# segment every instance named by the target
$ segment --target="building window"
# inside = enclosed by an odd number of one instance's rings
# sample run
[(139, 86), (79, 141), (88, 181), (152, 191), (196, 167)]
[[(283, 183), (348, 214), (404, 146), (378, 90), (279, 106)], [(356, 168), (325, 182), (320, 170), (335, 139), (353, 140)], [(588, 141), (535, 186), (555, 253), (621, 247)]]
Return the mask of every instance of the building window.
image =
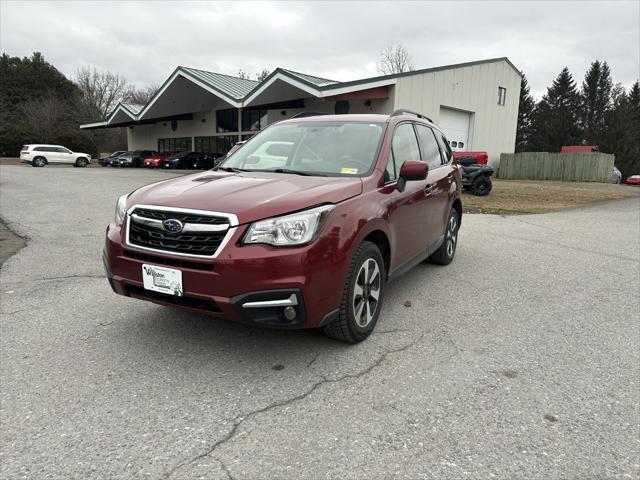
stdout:
[(267, 126), (267, 110), (242, 110), (242, 131), (259, 131)]
[(506, 102), (506, 88), (502, 87), (498, 87), (498, 105), (504, 106)]
[(170, 152), (174, 153), (186, 151), (190, 151), (192, 146), (192, 137), (180, 137), (176, 138), (158, 138), (158, 152)]
[(196, 152), (207, 153), (216, 153), (215, 148), (216, 144), (215, 139), (217, 137), (209, 136), (195, 136), (194, 139), (194, 148)]
[(214, 156), (221, 156), (227, 153), (230, 149), (238, 140), (237, 135), (223, 135), (219, 136), (206, 136), (194, 137), (195, 151), (197, 152), (214, 154)]
[(218, 133), (237, 132), (238, 130), (238, 109), (225, 109), (216, 111), (216, 130)]

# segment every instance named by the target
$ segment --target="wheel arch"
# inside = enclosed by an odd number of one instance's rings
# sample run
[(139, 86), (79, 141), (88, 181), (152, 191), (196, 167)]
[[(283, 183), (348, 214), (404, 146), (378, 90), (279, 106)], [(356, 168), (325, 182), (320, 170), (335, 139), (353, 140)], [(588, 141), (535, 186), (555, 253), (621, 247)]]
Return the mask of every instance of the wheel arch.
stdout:
[(376, 245), (380, 251), (382, 255), (385, 265), (385, 271), (388, 276), (390, 266), (391, 256), (391, 248), (388, 236), (383, 230), (377, 229), (370, 232), (359, 242), (358, 246), (366, 241), (370, 242)]
[(462, 212), (463, 214), (462, 207), (462, 203), (460, 199), (461, 198), (457, 198), (453, 201), (452, 208), (453, 208), (457, 211), (458, 217), (458, 228), (460, 227), (462, 219)]

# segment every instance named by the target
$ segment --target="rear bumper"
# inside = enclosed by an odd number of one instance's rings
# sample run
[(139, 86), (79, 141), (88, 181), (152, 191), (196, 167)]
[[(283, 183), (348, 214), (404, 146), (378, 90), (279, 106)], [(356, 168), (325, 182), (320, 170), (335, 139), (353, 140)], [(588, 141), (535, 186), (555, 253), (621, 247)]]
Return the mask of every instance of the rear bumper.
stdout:
[[(322, 326), (334, 318), (339, 305), (345, 278), (344, 262), (330, 262), (333, 239), (321, 237), (310, 245), (296, 248), (279, 249), (261, 245), (238, 245), (238, 241), (244, 233), (244, 227), (238, 228), (233, 237), (215, 259), (195, 259), (160, 253), (153, 253), (123, 245), (121, 229), (111, 224), (107, 229), (103, 260), (109, 281), (114, 293), (235, 321), (279, 328), (310, 328)], [(182, 273), (184, 297), (171, 296), (143, 289), (142, 267), (144, 263), (180, 269)]]

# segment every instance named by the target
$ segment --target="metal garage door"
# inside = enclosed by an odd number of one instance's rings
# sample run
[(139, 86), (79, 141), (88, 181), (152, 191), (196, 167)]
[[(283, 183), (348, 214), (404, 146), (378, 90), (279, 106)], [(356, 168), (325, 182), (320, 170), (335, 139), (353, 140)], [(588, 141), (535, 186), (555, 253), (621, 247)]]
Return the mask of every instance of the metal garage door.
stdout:
[(451, 146), (452, 150), (457, 151), (468, 151), (470, 123), (471, 113), (467, 112), (450, 109), (451, 108), (441, 107), (440, 112), (439, 126), (443, 131)]

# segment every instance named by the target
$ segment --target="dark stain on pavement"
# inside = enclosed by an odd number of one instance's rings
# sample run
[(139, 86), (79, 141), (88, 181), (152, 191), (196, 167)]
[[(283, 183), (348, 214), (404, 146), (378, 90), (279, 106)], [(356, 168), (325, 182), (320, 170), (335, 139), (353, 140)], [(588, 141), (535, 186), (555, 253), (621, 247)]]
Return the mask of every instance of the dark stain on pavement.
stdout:
[(26, 241), (9, 229), (5, 223), (0, 220), (0, 266), (9, 258), (26, 245)]

